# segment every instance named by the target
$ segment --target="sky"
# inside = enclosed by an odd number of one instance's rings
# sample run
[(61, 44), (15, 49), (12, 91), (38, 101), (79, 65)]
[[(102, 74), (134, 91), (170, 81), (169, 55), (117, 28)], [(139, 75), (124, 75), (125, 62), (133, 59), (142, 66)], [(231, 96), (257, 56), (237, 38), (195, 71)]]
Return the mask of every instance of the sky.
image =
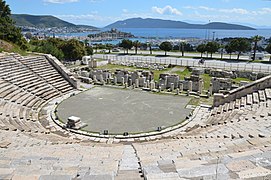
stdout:
[(6, 0), (6, 3), (10, 6), (12, 13), (19, 14), (46, 15), (52, 15), (72, 23), (77, 24), (91, 25), (98, 27), (103, 27), (119, 20), (138, 17), (145, 18), (155, 18), (189, 22), (194, 23), (222, 22), (235, 23), (257, 27), (271, 27), (271, 0)]

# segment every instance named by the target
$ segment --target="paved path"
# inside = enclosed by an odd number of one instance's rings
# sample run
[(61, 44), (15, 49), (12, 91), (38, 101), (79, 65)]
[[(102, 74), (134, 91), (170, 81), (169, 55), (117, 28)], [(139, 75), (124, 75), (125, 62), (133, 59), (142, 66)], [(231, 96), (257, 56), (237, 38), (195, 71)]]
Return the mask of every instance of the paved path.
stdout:
[(184, 66), (200, 67), (211, 68), (218, 68), (228, 70), (243, 70), (257, 72), (267, 72), (271, 73), (271, 64), (254, 63), (242, 62), (235, 62), (235, 60), (231, 61), (211, 60), (205, 60), (205, 64), (198, 64), (199, 59), (187, 58), (180, 58), (164, 57), (160, 57), (133, 55), (134, 56), (128, 55), (115, 55), (111, 54), (109, 55), (99, 54), (95, 54), (94, 57), (96, 58), (100, 58), (105, 60), (112, 59), (110, 60), (115, 61), (138, 62), (147, 62), (151, 63), (170, 64)]

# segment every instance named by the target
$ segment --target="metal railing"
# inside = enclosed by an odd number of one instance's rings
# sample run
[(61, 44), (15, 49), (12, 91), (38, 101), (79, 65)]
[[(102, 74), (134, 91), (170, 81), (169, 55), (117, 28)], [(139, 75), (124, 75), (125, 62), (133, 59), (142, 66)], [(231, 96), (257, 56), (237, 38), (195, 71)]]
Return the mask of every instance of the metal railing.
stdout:
[(247, 71), (258, 72), (267, 73), (271, 73), (271, 64), (248, 63), (244, 62), (235, 62), (237, 63), (225, 62), (221, 61), (221, 62), (213, 60), (207, 60), (202, 64), (198, 63), (199, 59), (192, 59), (172, 58), (154, 57), (134, 56), (125, 56), (107, 55), (103, 55), (102, 59), (105, 60), (111, 60), (111, 62), (116, 61), (128, 62), (141, 63), (146, 63), (167, 64), (194, 67), (211, 68), (215, 68), (220, 69), (234, 71), (232, 70)]

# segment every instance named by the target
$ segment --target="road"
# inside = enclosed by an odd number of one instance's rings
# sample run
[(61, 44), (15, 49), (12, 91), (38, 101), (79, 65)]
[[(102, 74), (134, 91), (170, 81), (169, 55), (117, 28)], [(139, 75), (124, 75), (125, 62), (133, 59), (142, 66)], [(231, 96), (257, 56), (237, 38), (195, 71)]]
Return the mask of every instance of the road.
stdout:
[(240, 70), (256, 72), (260, 72), (271, 73), (271, 64), (255, 63), (241, 62), (237, 62), (234, 60), (230, 61), (212, 60), (205, 60), (205, 64), (198, 64), (199, 59), (187, 58), (183, 58), (161, 57), (148, 56), (134, 55), (124, 55), (106, 54), (108, 55), (102, 54), (96, 54), (92, 57), (106, 60), (111, 59), (111, 61), (135, 62), (144, 62), (153, 63), (168, 64), (184, 66), (198, 67), (211, 68), (216, 68), (228, 70)]

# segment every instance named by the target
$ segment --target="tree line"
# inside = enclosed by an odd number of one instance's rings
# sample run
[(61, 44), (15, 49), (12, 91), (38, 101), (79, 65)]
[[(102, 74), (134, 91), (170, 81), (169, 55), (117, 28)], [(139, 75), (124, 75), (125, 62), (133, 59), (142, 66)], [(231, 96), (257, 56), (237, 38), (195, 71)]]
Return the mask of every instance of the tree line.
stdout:
[[(220, 41), (224, 41), (225, 42), (211, 41), (200, 44), (195, 47), (188, 43), (184, 42), (179, 43), (179, 45), (174, 45), (170, 42), (169, 41), (165, 41), (159, 44), (159, 49), (165, 51), (165, 57), (167, 54), (167, 52), (171, 51), (175, 51), (177, 50), (181, 52), (183, 57), (185, 51), (187, 52), (191, 52), (196, 51), (200, 53), (201, 53), (201, 58), (203, 57), (203, 53), (206, 53), (206, 57), (208, 57), (212, 58), (214, 53), (220, 53), (221, 55), (221, 60), (223, 57), (224, 52), (228, 53), (231, 59), (231, 57), (233, 53), (237, 53), (237, 60), (239, 60), (241, 53), (251, 52), (252, 50), (253, 54), (252, 59), (255, 60), (256, 58), (256, 54), (257, 50), (266, 51), (271, 54), (271, 39), (270, 37), (269, 44), (264, 48), (260, 47), (259, 48), (258, 43), (263, 37), (257, 35), (251, 38), (227, 38)], [(148, 47), (150, 51), (150, 54), (152, 54), (152, 50), (151, 45), (150, 43), (141, 43), (137, 41), (132, 41), (128, 39), (125, 39), (121, 41), (121, 42), (118, 46), (123, 48), (124, 52), (128, 54), (128, 52), (133, 46), (135, 50), (136, 55), (139, 47), (145, 49)]]
[(87, 42), (82, 42), (74, 39), (68, 40), (63, 40), (56, 38), (49, 38), (42, 40), (38, 40), (37, 38), (28, 36), (30, 34), (25, 34), (30, 38), (30, 42), (28, 43), (22, 34), (21, 29), (16, 27), (14, 22), (11, 18), (11, 11), (9, 7), (4, 0), (0, 0), (0, 39), (4, 40), (11, 43), (18, 45), (22, 50), (28, 50), (36, 52), (51, 54), (62, 60), (66, 60), (70, 61), (80, 59), (85, 55), (92, 55), (93, 51)]
[(15, 22), (12, 20), (11, 15), (11, 11), (9, 7), (9, 5), (7, 5), (5, 1), (1, 0), (0, 1), (0, 39), (13, 43), (19, 46), (22, 50), (26, 50), (27, 48), (27, 42), (23, 36), (20, 29), (15, 26)]
[[(139, 49), (149, 49), (151, 55), (153, 51), (151, 43), (142, 43), (137, 40), (133, 41), (128, 39), (123, 39), (120, 43), (116, 45), (108, 44), (98, 44), (90, 45), (87, 40), (83, 41), (79, 41), (75, 39), (68, 40), (64, 40), (56, 38), (50, 38), (43, 40), (39, 40), (33, 36), (29, 43), (32, 51), (51, 54), (62, 60), (72, 61), (74, 60), (81, 59), (82, 56), (87, 55), (93, 55), (93, 53), (97, 53), (99, 49), (107, 49), (109, 54), (113, 48), (118, 47), (123, 48), (125, 54), (128, 54), (130, 49), (134, 48), (134, 53), (137, 54)], [(168, 51), (180, 51), (183, 57), (185, 52), (197, 52), (201, 53), (201, 58), (203, 57), (203, 53), (206, 53), (206, 58), (212, 58), (214, 53), (221, 53), (221, 59), (223, 59), (224, 51), (230, 55), (230, 59), (233, 53), (237, 53), (237, 60), (239, 60), (241, 54), (244, 53), (253, 51), (253, 59), (255, 59), (255, 54), (258, 49), (257, 43), (263, 38), (259, 36), (256, 36), (250, 39), (244, 38), (232, 38), (226, 43), (219, 43), (215, 41), (212, 41), (200, 44), (195, 47), (190, 44), (185, 42), (181, 42), (177, 45), (173, 45), (171, 42), (167, 41), (161, 42), (158, 46), (160, 50), (164, 51), (166, 56)], [(264, 50), (271, 54), (271, 40)]]
[(77, 40), (76, 39), (64, 40), (57, 38), (50, 38), (43, 40), (39, 40), (36, 38), (32, 38), (29, 43), (31, 46), (31, 50), (37, 52), (49, 54), (51, 54), (61, 60), (72, 61), (83, 58), (82, 57), (82, 56), (89, 55), (93, 55), (93, 50), (91, 46), (86, 42), (85, 43)]

